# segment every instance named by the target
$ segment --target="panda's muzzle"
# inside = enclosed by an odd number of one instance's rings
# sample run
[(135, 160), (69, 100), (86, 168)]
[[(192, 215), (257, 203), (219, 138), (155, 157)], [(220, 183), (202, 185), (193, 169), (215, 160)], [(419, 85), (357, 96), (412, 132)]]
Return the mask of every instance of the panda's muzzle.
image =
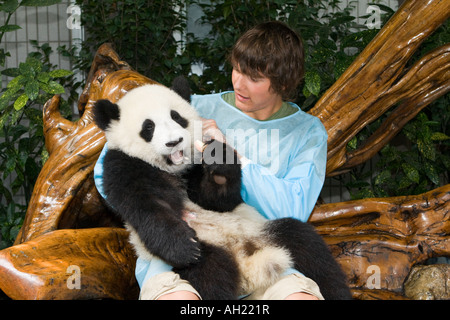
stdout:
[(169, 155), (168, 159), (170, 160), (171, 164), (178, 165), (183, 163), (184, 159), (184, 154), (183, 150), (177, 150), (175, 151)]
[(169, 147), (174, 147), (181, 143), (183, 141), (183, 137), (181, 137), (177, 140), (171, 141), (166, 143), (166, 146)]
[(182, 148), (175, 148), (180, 145), (181, 142), (183, 142), (183, 138), (181, 137), (177, 140), (171, 141), (165, 144), (166, 146), (170, 148), (174, 148), (168, 157), (168, 163), (171, 164), (178, 165), (183, 163), (185, 159), (184, 158), (184, 152)]

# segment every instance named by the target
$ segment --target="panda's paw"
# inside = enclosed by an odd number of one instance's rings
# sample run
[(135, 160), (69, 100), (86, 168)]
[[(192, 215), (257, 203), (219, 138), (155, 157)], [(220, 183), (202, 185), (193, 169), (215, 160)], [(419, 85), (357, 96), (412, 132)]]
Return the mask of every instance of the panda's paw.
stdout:
[(169, 249), (165, 251), (166, 259), (172, 266), (177, 267), (184, 267), (190, 264), (197, 263), (201, 255), (200, 244), (197, 238), (193, 229), (189, 228), (189, 229), (185, 231), (184, 235), (175, 236), (172, 244)]
[(206, 172), (211, 178), (210, 180), (219, 185), (223, 185), (239, 178), (240, 180), (240, 172), (241, 168), (238, 156), (235, 150), (227, 144), (220, 142), (216, 140), (212, 140), (206, 147), (203, 154), (203, 165), (206, 170)]
[(203, 150), (203, 164), (210, 165), (224, 165), (222, 164), (235, 165), (240, 164), (239, 159), (235, 150), (227, 144), (216, 140), (212, 140), (205, 143)]
[(201, 256), (200, 244), (195, 238), (191, 238), (188, 243), (183, 243), (173, 254), (170, 260), (170, 264), (174, 267), (185, 267), (191, 264), (194, 264), (198, 262)]

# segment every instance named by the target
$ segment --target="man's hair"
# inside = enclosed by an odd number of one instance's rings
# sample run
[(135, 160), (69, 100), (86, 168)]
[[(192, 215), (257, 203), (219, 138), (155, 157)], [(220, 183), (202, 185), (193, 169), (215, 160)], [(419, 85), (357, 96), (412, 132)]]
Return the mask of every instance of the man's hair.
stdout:
[(272, 21), (259, 24), (246, 32), (238, 39), (231, 53), (230, 60), (233, 68), (255, 80), (263, 76), (269, 78), (271, 82), (271, 89), (278, 94), (280, 94), (284, 100), (291, 100), (295, 97), (297, 88), (302, 80), (304, 73), (304, 51), (302, 41), (298, 34), (285, 24), (280, 22)]

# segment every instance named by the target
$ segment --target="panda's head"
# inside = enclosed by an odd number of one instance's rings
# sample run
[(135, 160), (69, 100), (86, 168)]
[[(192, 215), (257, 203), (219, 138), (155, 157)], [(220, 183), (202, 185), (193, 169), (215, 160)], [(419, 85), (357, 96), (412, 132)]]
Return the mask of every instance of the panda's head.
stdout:
[(141, 86), (131, 90), (126, 94), (115, 104), (107, 100), (98, 100), (94, 106), (94, 120), (98, 127), (104, 131), (107, 139), (109, 148), (119, 150), (130, 156), (138, 158), (163, 170), (170, 172), (177, 172), (183, 170), (192, 162), (191, 158), (193, 151), (192, 145), (195, 123), (199, 123), (200, 119), (194, 108), (189, 104), (190, 92), (185, 88), (175, 87), (171, 89), (157, 84)]

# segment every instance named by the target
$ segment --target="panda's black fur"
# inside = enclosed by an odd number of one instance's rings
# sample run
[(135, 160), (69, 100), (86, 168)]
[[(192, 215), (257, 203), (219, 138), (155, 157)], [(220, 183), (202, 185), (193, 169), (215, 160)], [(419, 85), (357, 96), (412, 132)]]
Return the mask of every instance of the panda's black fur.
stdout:
[[(317, 283), (325, 299), (350, 299), (351, 295), (343, 272), (332, 256), (327, 246), (311, 225), (289, 218), (274, 220), (263, 220), (256, 211), (243, 203), (240, 193), (241, 185), (241, 168), (235, 152), (229, 146), (213, 140), (207, 145), (203, 155), (215, 156), (215, 152), (223, 150), (223, 156), (234, 154), (234, 164), (215, 164), (204, 158), (201, 164), (180, 164), (170, 156), (164, 155), (165, 161), (154, 161), (145, 154), (133, 154), (128, 144), (112, 143), (114, 139), (121, 142), (122, 137), (114, 137), (114, 131), (125, 132), (117, 127), (121, 119), (121, 101), (115, 104), (107, 100), (98, 100), (94, 107), (94, 121), (107, 135), (109, 146), (103, 165), (103, 186), (108, 205), (124, 220), (131, 233), (130, 241), (134, 244), (138, 255), (156, 255), (174, 267), (174, 271), (193, 285), (204, 299), (235, 299), (241, 294), (260, 285), (268, 286), (278, 279), (286, 267), (293, 267)], [(146, 117), (137, 124), (136, 139), (141, 139), (150, 144), (159, 122)], [(179, 94), (186, 100), (190, 100), (190, 91), (185, 82), (178, 79), (174, 84), (173, 91), (162, 91), (162, 95)], [(180, 109), (170, 111), (171, 120), (184, 129), (191, 125), (189, 116)], [(199, 215), (189, 223), (184, 218), (189, 209)], [(177, 146), (184, 138), (175, 139), (165, 144)], [(226, 183), (216, 183), (216, 177), (225, 177)], [(153, 101), (146, 101), (150, 106)], [(179, 170), (171, 169), (183, 167)]]

